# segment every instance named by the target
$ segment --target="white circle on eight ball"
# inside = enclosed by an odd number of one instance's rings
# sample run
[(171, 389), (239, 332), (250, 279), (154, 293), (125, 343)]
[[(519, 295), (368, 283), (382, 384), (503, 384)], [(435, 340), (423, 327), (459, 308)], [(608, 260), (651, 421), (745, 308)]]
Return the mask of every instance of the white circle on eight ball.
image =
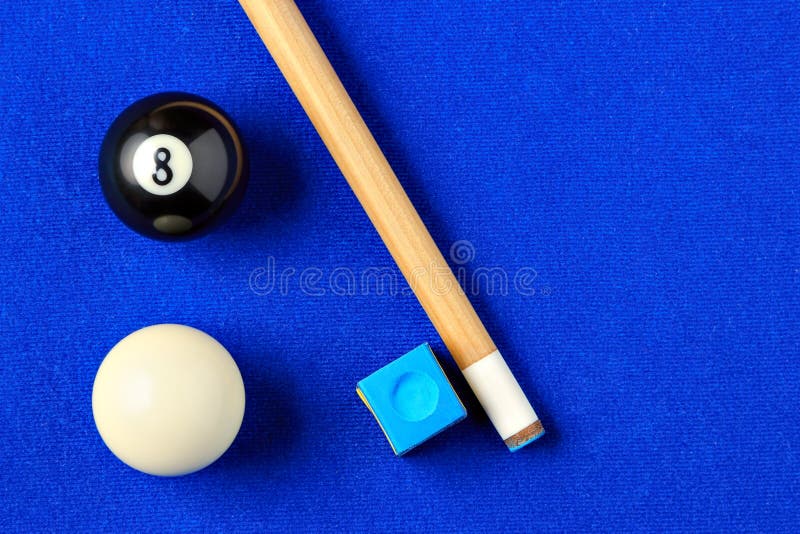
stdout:
[(193, 162), (191, 154), (185, 143), (176, 137), (168, 134), (156, 134), (145, 139), (135, 151), (132, 162), (134, 177), (142, 188), (155, 195), (164, 196), (174, 194), (183, 188), (190, 179), (193, 167)]

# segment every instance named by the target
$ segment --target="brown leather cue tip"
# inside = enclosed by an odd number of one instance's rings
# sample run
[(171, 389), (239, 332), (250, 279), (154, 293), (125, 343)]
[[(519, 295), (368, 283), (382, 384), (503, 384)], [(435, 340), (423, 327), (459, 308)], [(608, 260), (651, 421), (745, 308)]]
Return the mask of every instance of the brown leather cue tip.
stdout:
[(516, 450), (545, 433), (536, 414), (459, 285), (379, 147), (293, 0), (240, 0), (241, 5), (318, 132), (409, 284), (437, 330), (496, 429), (511, 450)]

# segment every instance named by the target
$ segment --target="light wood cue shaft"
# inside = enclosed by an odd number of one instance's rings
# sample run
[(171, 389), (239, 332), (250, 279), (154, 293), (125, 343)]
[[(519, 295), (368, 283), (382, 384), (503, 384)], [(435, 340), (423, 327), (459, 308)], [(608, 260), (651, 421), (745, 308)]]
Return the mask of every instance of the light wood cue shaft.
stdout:
[(243, 8), (306, 112), (411, 287), (458, 365), (463, 371), (498, 350), (458, 283), (365, 123), (361, 117), (301, 13), (292, 0), (239, 0)]

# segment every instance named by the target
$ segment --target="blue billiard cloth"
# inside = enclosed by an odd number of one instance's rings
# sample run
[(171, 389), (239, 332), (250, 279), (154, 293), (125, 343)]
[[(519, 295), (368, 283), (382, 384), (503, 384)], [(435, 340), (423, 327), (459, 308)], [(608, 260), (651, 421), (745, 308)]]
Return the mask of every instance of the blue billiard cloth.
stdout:
[[(547, 435), (516, 454), (509, 453), (478, 405), (319, 138), (236, 2), (18, 1), (0, 4), (0, 510), (0, 531), (420, 532), (589, 531), (790, 531), (800, 522), (800, 336), (800, 12), (792, 2), (607, 2), (298, 0), (299, 6), (542, 421)], [(91, 421), (91, 383), (104, 354), (121, 338), (146, 324), (185, 323), (209, 332), (233, 353), (245, 381), (247, 404), (241, 433), (227, 454), (205, 471), (180, 479), (154, 479), (123, 466), (104, 446)], [(216, 233), (189, 243), (156, 243), (130, 232), (105, 205), (97, 179), (97, 153), (105, 131), (119, 112), (138, 98), (164, 90), (188, 91), (215, 101), (236, 121), (250, 150), (251, 183), (240, 209)], [(352, 392), (355, 383), (408, 349), (430, 340), (470, 416), (404, 458), (392, 457), (370, 414)]]

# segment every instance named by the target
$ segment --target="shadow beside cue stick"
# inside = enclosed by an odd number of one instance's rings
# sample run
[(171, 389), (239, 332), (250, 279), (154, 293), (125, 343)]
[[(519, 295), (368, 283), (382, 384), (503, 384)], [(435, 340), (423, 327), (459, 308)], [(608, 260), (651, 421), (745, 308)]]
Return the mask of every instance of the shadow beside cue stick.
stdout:
[(507, 446), (513, 451), (541, 436), (544, 431), (539, 419), (451, 271), (349, 96), (293, 0), (238, 0), (318, 132), (466, 379), (490, 419)]

